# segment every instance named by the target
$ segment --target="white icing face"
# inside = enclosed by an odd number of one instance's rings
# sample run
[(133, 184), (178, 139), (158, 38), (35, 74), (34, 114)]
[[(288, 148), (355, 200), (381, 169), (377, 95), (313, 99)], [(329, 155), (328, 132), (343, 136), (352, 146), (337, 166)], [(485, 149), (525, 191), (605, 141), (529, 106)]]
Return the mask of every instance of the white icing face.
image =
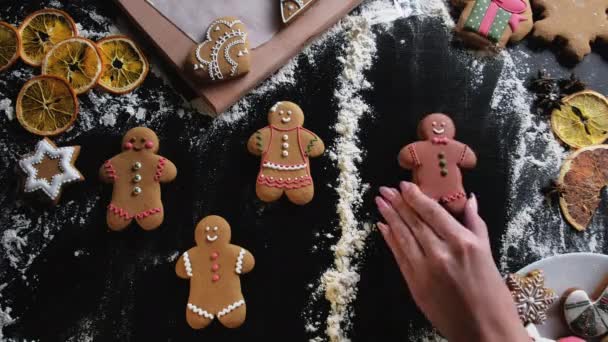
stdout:
[(210, 242), (213, 242), (217, 240), (219, 236), (218, 229), (218, 227), (217, 226), (211, 227), (207, 226), (205, 229), (207, 233), (206, 236), (206, 240)]
[(434, 121), (432, 123), (432, 129), (433, 133), (437, 135), (441, 135), (445, 133), (445, 128), (446, 124), (445, 121), (438, 122)]

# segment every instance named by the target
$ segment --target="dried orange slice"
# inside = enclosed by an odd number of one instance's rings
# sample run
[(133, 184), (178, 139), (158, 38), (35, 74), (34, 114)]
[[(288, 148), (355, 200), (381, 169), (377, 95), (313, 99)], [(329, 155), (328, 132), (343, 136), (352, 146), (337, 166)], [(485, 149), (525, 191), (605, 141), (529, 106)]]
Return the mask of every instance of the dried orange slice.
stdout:
[(586, 229), (599, 205), (601, 200), (601, 192), (604, 187), (608, 185), (608, 145), (595, 145), (578, 150), (570, 155), (564, 163), (561, 169), (558, 181), (558, 187), (560, 194), (560, 206), (565, 217), (568, 222), (579, 231)]
[(20, 39), (17, 30), (11, 25), (5, 22), (0, 22), (0, 72), (8, 68), (14, 64), (19, 57), (19, 51)]
[(136, 44), (130, 38), (123, 36), (111, 36), (100, 40), (97, 44), (101, 54), (103, 65), (103, 71), (98, 83), (103, 88), (110, 92), (117, 94), (123, 94), (131, 91), (140, 85), (144, 80), (147, 75), (149, 68), (147, 60)]
[(67, 81), (78, 95), (87, 91), (96, 85), (98, 79), (102, 72), (102, 62), (95, 43), (85, 38), (76, 37), (67, 39), (59, 43), (52, 48), (43, 59), (42, 68), (42, 74), (47, 75), (52, 75), (60, 77)]
[(34, 66), (40, 66), (45, 55), (54, 45), (68, 38), (77, 36), (78, 32), (74, 20), (66, 13), (62, 11), (54, 9), (44, 9), (35, 12), (27, 17), (19, 28), (19, 34), (21, 39), (20, 52), (21, 57), (25, 63)]
[(51, 136), (60, 134), (72, 126), (78, 114), (78, 102), (75, 92), (67, 82), (61, 78), (53, 76), (44, 75), (33, 78), (27, 82), (25, 84), (20, 91), (16, 103), (16, 116), (20, 124), (27, 130), (32, 133), (43, 136)]
[(562, 100), (563, 104), (560, 109), (553, 110), (551, 118), (551, 122), (552, 128), (555, 133), (563, 142), (572, 147), (579, 148), (603, 143), (608, 137), (608, 101), (603, 95), (593, 91), (586, 90), (567, 96)]

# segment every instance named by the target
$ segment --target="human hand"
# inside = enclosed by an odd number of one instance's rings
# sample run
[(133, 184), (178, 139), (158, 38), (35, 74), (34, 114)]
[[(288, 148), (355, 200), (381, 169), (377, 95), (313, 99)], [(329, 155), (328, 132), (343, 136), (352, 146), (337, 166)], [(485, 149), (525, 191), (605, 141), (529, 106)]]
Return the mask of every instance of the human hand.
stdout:
[(402, 182), (400, 186), (401, 192), (392, 188), (380, 187), (381, 197), (376, 197), (376, 203), (387, 224), (378, 223), (378, 227), (394, 256), (415, 301), (426, 316), (450, 342), (471, 341), (510, 342), (530, 342), (529, 338), (518, 316), (511, 295), (493, 261), (486, 224), (478, 214), (478, 205), (474, 195), (467, 201), (464, 214), (464, 225), (459, 222), (438, 203), (423, 194), (415, 184)]

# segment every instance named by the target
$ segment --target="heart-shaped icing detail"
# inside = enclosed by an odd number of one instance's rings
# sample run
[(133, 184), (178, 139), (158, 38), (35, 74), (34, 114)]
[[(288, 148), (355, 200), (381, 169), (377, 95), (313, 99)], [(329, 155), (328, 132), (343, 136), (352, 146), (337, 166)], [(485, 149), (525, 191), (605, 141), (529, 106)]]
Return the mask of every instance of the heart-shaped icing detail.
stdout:
[(298, 16), (316, 0), (281, 0), (281, 12), (283, 23), (287, 24), (288, 23)]
[(592, 301), (588, 294), (584, 291), (579, 289), (573, 291), (568, 294), (564, 300), (563, 309), (565, 319), (572, 332), (582, 337), (589, 338), (599, 337), (608, 333), (608, 287), (606, 287), (600, 296), (596, 301)]
[(206, 32), (205, 40), (194, 48), (191, 58), (191, 67), (195, 75), (206, 81), (219, 81), (236, 78), (245, 74), (250, 71), (250, 52), (248, 34), (246, 27), (242, 21), (234, 17), (221, 17), (212, 22)]

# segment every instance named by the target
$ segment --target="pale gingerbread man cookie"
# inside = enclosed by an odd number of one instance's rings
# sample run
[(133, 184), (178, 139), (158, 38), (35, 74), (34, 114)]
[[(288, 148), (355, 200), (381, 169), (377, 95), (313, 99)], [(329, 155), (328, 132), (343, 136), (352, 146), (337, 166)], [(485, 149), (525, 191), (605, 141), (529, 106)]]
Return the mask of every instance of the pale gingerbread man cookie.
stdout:
[(456, 26), (456, 32), (468, 45), (482, 49), (495, 50), (503, 47), (509, 42), (516, 42), (521, 40), (531, 32), (533, 25), (532, 11), (529, 0), (451, 0), (454, 5), (464, 7), (459, 20)]
[(277, 200), (285, 193), (289, 200), (295, 204), (302, 205), (309, 203), (314, 195), (314, 186), (310, 171), (309, 158), (321, 156), (325, 149), (323, 141), (315, 134), (302, 127), (304, 120), (304, 114), (299, 106), (292, 102), (284, 101), (276, 104), (271, 108), (268, 114), (269, 125), (255, 132), (248, 141), (248, 149), (250, 153), (261, 157), (261, 163), (256, 185), (257, 196), (263, 201), (270, 202)]
[(255, 261), (253, 255), (244, 248), (230, 244), (231, 234), (231, 228), (227, 221), (219, 216), (212, 215), (206, 217), (199, 222), (195, 230), (196, 247), (191, 248), (180, 257), (176, 265), (176, 272), (179, 277), (185, 279), (190, 279), (190, 292), (186, 310), (186, 318), (189, 325), (195, 329), (201, 329), (207, 326), (216, 318), (225, 326), (229, 328), (236, 328), (244, 323), (246, 316), (246, 306), (241, 289), (240, 275), (250, 272), (254, 267)]
[(419, 123), (418, 130), (419, 137), (422, 141), (415, 142), (404, 147), (399, 153), (399, 163), (403, 168), (412, 170), (413, 180), (426, 195), (438, 201), (449, 211), (458, 217), (463, 213), (467, 198), (462, 182), (461, 169), (473, 169), (476, 165), (477, 159), (475, 153), (466, 145), (454, 139), (455, 133), (455, 127), (453, 121), (445, 114), (435, 113), (427, 116)]
[(169, 160), (156, 154), (159, 148), (159, 141), (157, 135), (150, 129), (143, 127), (137, 127), (128, 131), (123, 138), (122, 143), (123, 152), (104, 163), (100, 169), (100, 177), (102, 181), (113, 184), (112, 200), (107, 209), (107, 224), (111, 230), (121, 230), (125, 228), (134, 220), (145, 230), (151, 230), (157, 228), (163, 223), (164, 215), (160, 184), (170, 182), (175, 179), (177, 172), (175, 165)]

